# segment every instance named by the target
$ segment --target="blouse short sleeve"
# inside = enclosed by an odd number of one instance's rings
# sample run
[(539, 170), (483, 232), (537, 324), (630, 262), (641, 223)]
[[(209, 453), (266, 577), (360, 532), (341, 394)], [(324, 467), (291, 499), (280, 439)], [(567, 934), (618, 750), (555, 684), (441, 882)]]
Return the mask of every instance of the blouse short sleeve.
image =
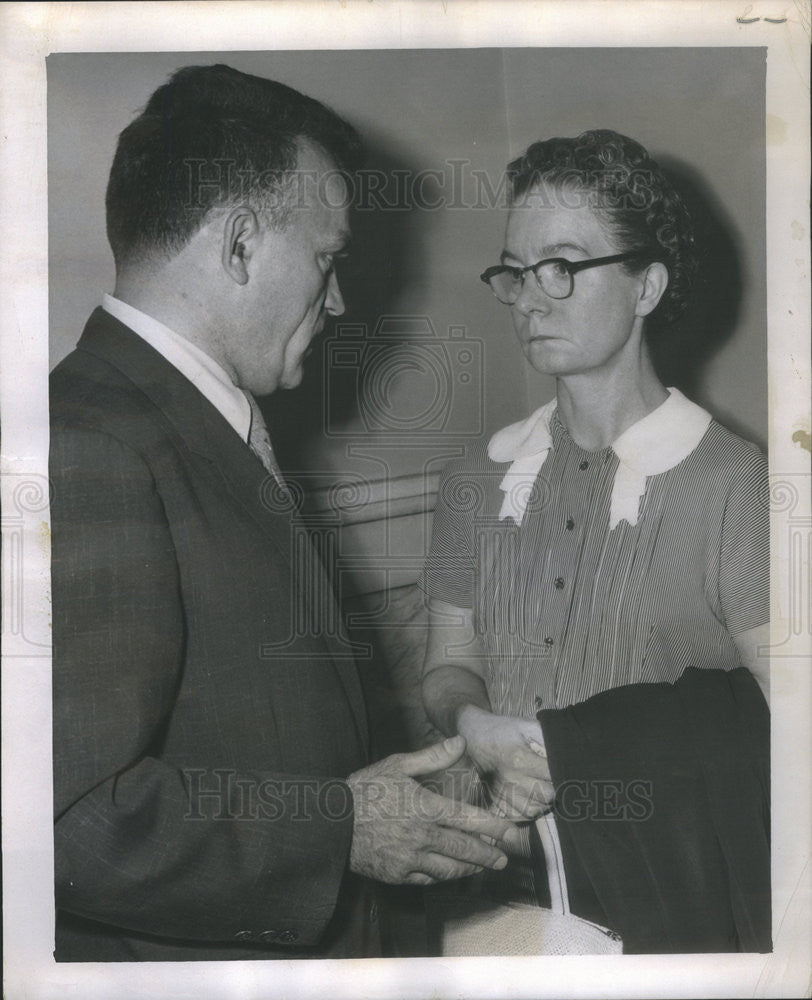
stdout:
[(753, 445), (753, 457), (734, 479), (725, 506), (722, 523), (719, 574), (719, 596), (726, 627), (731, 634), (765, 624), (770, 618), (769, 597), (769, 491), (767, 463)]

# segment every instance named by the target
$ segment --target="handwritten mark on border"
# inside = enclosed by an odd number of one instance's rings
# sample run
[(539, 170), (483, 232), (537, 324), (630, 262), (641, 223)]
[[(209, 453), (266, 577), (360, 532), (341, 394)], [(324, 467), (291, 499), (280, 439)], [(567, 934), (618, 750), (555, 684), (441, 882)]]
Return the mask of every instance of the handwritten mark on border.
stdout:
[(786, 16), (780, 18), (760, 17), (749, 17), (753, 9), (753, 4), (749, 4), (742, 15), (736, 18), (737, 23), (742, 24), (750, 24), (762, 21), (773, 24), (779, 24), (786, 23), (788, 19)]

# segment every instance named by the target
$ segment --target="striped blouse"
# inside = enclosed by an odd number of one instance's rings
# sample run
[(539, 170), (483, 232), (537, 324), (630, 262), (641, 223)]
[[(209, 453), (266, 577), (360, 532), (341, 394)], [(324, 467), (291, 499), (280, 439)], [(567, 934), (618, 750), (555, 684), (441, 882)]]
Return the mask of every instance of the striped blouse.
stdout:
[[(767, 465), (760, 451), (707, 416), (681, 460), (666, 470), (643, 478), (640, 499), (632, 492), (635, 513), (617, 522), (618, 485), (626, 471), (613, 447), (590, 453), (573, 442), (556, 410), (550, 413), (548, 428), (550, 446), (519, 516), (504, 516), (506, 462), (494, 461), (483, 444), (446, 468), (440, 487), (429, 554), (419, 586), (430, 596), (473, 611), (489, 657), (489, 692), (494, 713), (533, 718), (540, 708), (563, 708), (611, 688), (639, 682), (674, 682), (688, 666), (731, 669), (741, 665), (731, 634), (766, 623), (769, 616), (769, 523)], [(649, 441), (666, 455), (690, 412), (702, 412), (673, 389), (671, 404), (645, 418)]]

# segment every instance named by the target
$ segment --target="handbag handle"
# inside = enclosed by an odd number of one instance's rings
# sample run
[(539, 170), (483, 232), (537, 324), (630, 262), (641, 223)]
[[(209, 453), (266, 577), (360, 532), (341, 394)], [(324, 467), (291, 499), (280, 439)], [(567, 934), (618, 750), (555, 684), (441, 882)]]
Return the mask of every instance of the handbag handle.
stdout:
[[(537, 869), (535, 875), (537, 885), (540, 875), (545, 874), (550, 889), (551, 910), (557, 913), (570, 915), (569, 897), (560, 840), (555, 820), (553, 807), (549, 811), (537, 818), (533, 825), (538, 836), (544, 860), (545, 873)], [(541, 745), (532, 740), (529, 745), (533, 751), (546, 758), (546, 753)], [(498, 803), (491, 803), (490, 811), (499, 816), (506, 816), (506, 813)], [(474, 770), (475, 777), (479, 778), (478, 772)], [(531, 858), (533, 853), (531, 848)]]
[(550, 893), (552, 911), (568, 915), (570, 912), (569, 895), (563, 861), (563, 856), (553, 810), (552, 809), (535, 820), (535, 826), (543, 853)]

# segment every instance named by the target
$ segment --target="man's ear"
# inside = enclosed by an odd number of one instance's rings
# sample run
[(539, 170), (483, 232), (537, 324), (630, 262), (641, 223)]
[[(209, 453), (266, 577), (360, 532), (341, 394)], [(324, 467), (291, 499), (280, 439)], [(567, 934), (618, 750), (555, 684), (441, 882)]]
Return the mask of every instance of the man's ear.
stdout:
[(247, 264), (253, 251), (259, 232), (259, 222), (254, 211), (249, 206), (241, 206), (232, 210), (227, 217), (223, 226), (221, 262), (224, 270), (236, 283), (243, 285), (248, 282), (249, 276)]
[(662, 262), (652, 262), (646, 269), (643, 275), (643, 283), (635, 315), (642, 317), (648, 316), (655, 308), (666, 290), (669, 280), (668, 270)]

